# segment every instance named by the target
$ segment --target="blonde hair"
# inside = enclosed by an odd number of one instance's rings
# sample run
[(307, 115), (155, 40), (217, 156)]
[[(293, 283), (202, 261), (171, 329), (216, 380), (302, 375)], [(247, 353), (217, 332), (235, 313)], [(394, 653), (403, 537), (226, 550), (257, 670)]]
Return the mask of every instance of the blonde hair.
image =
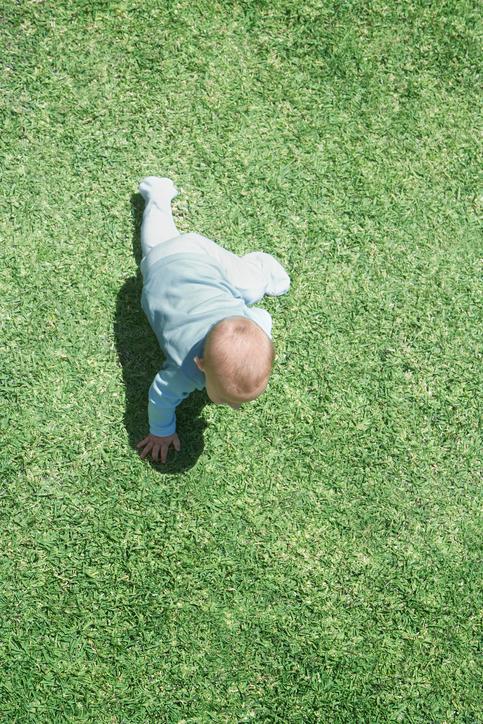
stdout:
[(208, 334), (205, 344), (204, 353), (205, 363), (210, 371), (214, 373), (226, 392), (234, 394), (238, 397), (245, 398), (257, 396), (265, 389), (271, 372), (275, 354), (272, 341), (264, 331), (255, 323), (243, 317), (231, 317), (223, 320), (215, 325)]

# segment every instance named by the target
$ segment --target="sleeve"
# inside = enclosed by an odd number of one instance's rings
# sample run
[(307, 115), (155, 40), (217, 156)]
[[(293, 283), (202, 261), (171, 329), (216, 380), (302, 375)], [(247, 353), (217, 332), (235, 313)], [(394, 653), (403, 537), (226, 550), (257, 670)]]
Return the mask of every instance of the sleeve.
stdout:
[(148, 402), (148, 412), (150, 433), (159, 436), (168, 436), (174, 434), (176, 430), (176, 421), (175, 410), (179, 403), (184, 399), (195, 389), (195, 385), (184, 375), (180, 368), (168, 361), (155, 377), (149, 391)]
[(249, 317), (265, 331), (267, 335), (271, 338), (272, 324), (272, 319), (270, 314), (264, 309), (256, 307), (251, 307), (248, 309)]

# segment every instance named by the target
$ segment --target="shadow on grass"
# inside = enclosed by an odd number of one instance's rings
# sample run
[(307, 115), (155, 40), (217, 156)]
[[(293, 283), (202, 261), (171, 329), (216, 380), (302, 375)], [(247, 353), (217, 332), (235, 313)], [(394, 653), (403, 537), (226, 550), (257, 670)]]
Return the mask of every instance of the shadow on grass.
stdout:
[[(141, 307), (142, 276), (138, 269), (136, 276), (126, 280), (117, 297), (116, 315), (114, 328), (117, 352), (122, 368), (126, 394), (124, 422), (129, 438), (130, 445), (135, 449), (138, 442), (148, 434), (147, 401), (149, 388), (155, 375), (162, 365), (163, 357), (155, 336), (152, 331)], [(204, 390), (193, 392), (177, 409), (177, 429), (183, 449), (177, 454), (171, 449), (166, 465), (156, 464), (150, 461), (151, 466), (161, 473), (170, 474), (180, 473), (193, 467), (204, 449), (203, 433), (206, 423), (200, 416), (203, 408), (209, 401)], [(133, 224), (133, 251), (138, 267), (141, 259), (140, 238), (140, 230), (144, 201), (138, 193), (131, 197)]]

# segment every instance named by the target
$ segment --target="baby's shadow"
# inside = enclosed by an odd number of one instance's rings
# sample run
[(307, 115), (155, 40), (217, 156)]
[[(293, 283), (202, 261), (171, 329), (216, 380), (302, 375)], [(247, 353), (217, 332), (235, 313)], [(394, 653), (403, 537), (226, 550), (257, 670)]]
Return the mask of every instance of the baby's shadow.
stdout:
[[(124, 423), (128, 434), (131, 447), (136, 448), (136, 444), (148, 434), (147, 413), (148, 390), (163, 361), (162, 353), (141, 307), (142, 277), (138, 269), (136, 276), (128, 278), (119, 292), (117, 299), (114, 329), (117, 352), (122, 368), (125, 387), (125, 406)], [(171, 474), (180, 473), (193, 467), (204, 449), (203, 431), (207, 424), (201, 416), (202, 409), (209, 401), (204, 390), (192, 393), (177, 409), (177, 429), (181, 442), (181, 451), (177, 454), (171, 449), (165, 465), (150, 463), (159, 472)], [(143, 207), (143, 199), (138, 193), (131, 197), (133, 225), (133, 251), (138, 267), (141, 259), (140, 235)]]

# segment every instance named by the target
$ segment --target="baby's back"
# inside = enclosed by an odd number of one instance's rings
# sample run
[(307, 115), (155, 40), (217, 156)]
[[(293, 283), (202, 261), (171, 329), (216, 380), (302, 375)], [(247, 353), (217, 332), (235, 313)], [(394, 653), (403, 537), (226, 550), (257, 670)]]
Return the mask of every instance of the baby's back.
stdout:
[[(176, 253), (163, 255), (153, 262), (148, 255), (149, 262), (143, 270), (144, 282), (142, 297), (142, 306), (161, 347), (167, 356), (181, 366), (193, 347), (205, 337), (211, 327), (223, 318), (237, 315), (246, 316), (247, 307), (238, 290), (227, 281), (221, 266), (213, 259), (201, 253), (180, 252), (180, 236), (176, 240)], [(186, 239), (186, 244), (190, 243), (191, 239)]]

